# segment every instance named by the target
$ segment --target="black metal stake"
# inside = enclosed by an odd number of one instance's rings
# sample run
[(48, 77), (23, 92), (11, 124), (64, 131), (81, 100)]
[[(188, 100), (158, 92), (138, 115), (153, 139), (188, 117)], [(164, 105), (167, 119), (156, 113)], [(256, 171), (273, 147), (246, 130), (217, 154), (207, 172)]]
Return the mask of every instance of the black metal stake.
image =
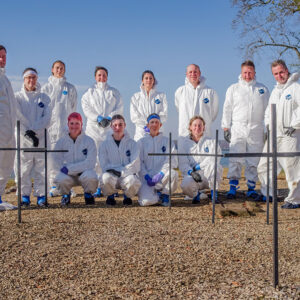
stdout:
[(267, 209), (267, 225), (269, 225), (269, 207), (270, 193), (269, 195), (270, 187), (269, 189), (270, 183), (270, 155), (269, 157), (270, 151), (270, 136), (269, 125), (267, 125), (267, 155), (268, 153), (267, 160), (267, 197), (266, 201)]
[(171, 193), (172, 195), (171, 186), (171, 176), (172, 164), (171, 166), (172, 158), (172, 136), (170, 131), (169, 136), (169, 184), (168, 182), (169, 186), (169, 209), (171, 209)]
[(48, 205), (47, 194), (48, 190), (48, 186), (47, 182), (48, 178), (47, 176), (48, 168), (47, 159), (48, 155), (46, 154), (48, 154), (47, 147), (47, 129), (45, 128), (44, 132), (45, 146), (45, 150), (44, 154), (45, 160), (45, 204), (46, 208)]
[(21, 213), (21, 161), (20, 138), (20, 122), (18, 119), (17, 124), (17, 168), (18, 188), (18, 223), (20, 223), (22, 222)]
[(278, 216), (277, 193), (277, 138), (276, 105), (272, 103), (271, 107), (272, 125), (272, 166), (273, 200), (273, 285), (275, 289), (279, 285), (278, 262)]
[(213, 206), (212, 217), (212, 224), (216, 223), (215, 222), (215, 210), (216, 192), (216, 187), (217, 169), (217, 161), (218, 155), (217, 157), (218, 151), (218, 130), (216, 130), (215, 148), (215, 154), (214, 171), (214, 178), (213, 193), (213, 197), (212, 202)]

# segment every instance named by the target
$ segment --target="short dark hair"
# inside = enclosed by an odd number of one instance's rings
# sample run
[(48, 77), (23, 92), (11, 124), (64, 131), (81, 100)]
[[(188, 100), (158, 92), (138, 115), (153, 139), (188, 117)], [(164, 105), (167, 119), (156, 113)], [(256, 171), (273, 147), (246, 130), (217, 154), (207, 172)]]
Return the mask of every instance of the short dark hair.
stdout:
[(144, 77), (146, 74), (151, 74), (154, 80), (154, 86), (157, 82), (154, 74), (151, 70), (145, 70), (142, 74), (142, 81)]
[(33, 71), (38, 74), (37, 70), (35, 68), (29, 67), (25, 69), (22, 74), (23, 75), (28, 71)]
[(255, 70), (255, 66), (253, 62), (251, 60), (247, 60), (245, 61), (241, 64), (241, 68), (245, 66), (252, 67), (253, 67), (254, 71)]
[(125, 123), (126, 123), (125, 119), (122, 115), (118, 114), (117, 114), (113, 116), (111, 120), (111, 122), (112, 124), (114, 120), (123, 120), (124, 122)]
[(7, 53), (7, 52), (6, 48), (2, 45), (0, 45), (0, 51), (3, 50)]
[(104, 70), (105, 71), (107, 76), (108, 76), (108, 71), (105, 67), (101, 66), (96, 66), (94, 74), (95, 77), (96, 75), (96, 73), (100, 70)]
[(282, 65), (287, 71), (288, 69), (284, 60), (280, 59), (277, 60), (273, 61), (271, 65), (271, 70), (274, 66), (275, 67), (279, 65)]

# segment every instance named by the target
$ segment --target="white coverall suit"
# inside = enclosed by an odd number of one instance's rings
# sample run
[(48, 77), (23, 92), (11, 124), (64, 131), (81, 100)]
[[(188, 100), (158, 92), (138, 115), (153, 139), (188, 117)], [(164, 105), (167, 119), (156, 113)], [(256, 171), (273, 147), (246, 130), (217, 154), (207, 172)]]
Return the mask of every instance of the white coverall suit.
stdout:
[[(230, 130), (231, 134), (230, 153), (261, 152), (264, 144), (264, 114), (268, 103), (269, 95), (269, 91), (263, 84), (257, 83), (255, 79), (250, 82), (246, 82), (240, 75), (238, 83), (233, 84), (228, 88), (223, 109), (222, 125), (222, 129), (227, 128)], [(233, 157), (229, 159), (229, 168), (227, 177), (232, 180), (239, 180), (241, 176), (242, 165), (245, 160), (245, 176), (250, 186), (255, 185), (258, 179), (257, 172), (257, 167), (260, 157), (255, 157), (239, 158)]]
[[(73, 186), (81, 185), (83, 188), (85, 193), (93, 193), (96, 191), (98, 184), (98, 179), (95, 170), (97, 152), (94, 140), (82, 132), (75, 141), (67, 134), (63, 137), (59, 139), (55, 146), (55, 150), (68, 150), (68, 152), (56, 152), (53, 156), (52, 166), (55, 173), (54, 182), (57, 186), (61, 194), (66, 195), (70, 194), (70, 191)], [(59, 170), (64, 166), (66, 166), (68, 170), (68, 176)]]
[[(0, 148), (12, 148), (16, 147), (15, 141), (15, 137), (14, 133), (16, 124), (16, 102), (14, 94), (10, 83), (8, 79), (5, 75), (5, 69), (0, 67)], [(0, 151), (0, 197), (4, 194), (7, 181), (11, 175), (13, 170), (14, 163), (15, 151)]]
[[(123, 101), (120, 94), (118, 90), (110, 86), (106, 83), (98, 82), (88, 89), (86, 93), (82, 97), (81, 103), (82, 105), (82, 109), (87, 119), (86, 134), (91, 137), (94, 141), (96, 145), (98, 151), (101, 144), (106, 138), (106, 136), (110, 131), (110, 126), (103, 128), (99, 125), (96, 118), (100, 115), (104, 117), (111, 117), (116, 114), (123, 114)], [(100, 177), (102, 165), (98, 163), (96, 165), (96, 172)]]
[[(51, 100), (51, 105), (52, 111), (50, 123), (48, 130), (50, 148), (54, 149), (56, 142), (62, 137), (68, 133), (67, 120), (68, 116), (73, 112), (77, 112), (77, 92), (75, 87), (71, 84), (67, 82), (65, 77), (61, 78), (57, 78), (53, 76), (50, 76), (47, 83), (43, 86), (41, 90), (49, 96)], [(49, 169), (50, 174), (49, 178), (50, 182), (50, 186), (53, 186), (53, 179), (52, 172), (50, 168)], [(51, 153), (49, 157), (52, 155)]]
[[(156, 191), (159, 191), (163, 194), (169, 195), (169, 156), (149, 156), (148, 153), (169, 153), (169, 139), (159, 132), (158, 136), (152, 137), (150, 134), (140, 139), (138, 143), (140, 147), (140, 151), (141, 169), (139, 174), (142, 185), (139, 191), (138, 196), (139, 205), (144, 206), (153, 205), (159, 202), (159, 197)], [(172, 160), (171, 179), (171, 190), (173, 193), (176, 191), (178, 183), (178, 173), (173, 169), (178, 167), (178, 160), (176, 156), (173, 156), (171, 162)], [(160, 172), (164, 172), (164, 176), (161, 181), (154, 186), (149, 186), (144, 178), (147, 173), (151, 178)], [(173, 142), (171, 152), (176, 153), (175, 146)]]
[[(40, 86), (37, 82), (36, 91), (27, 91), (23, 85), (22, 90), (14, 94), (17, 102), (17, 117), (20, 121), (20, 141), (21, 147), (28, 148), (33, 148), (33, 142), (24, 136), (27, 130), (31, 130), (35, 132), (39, 140), (38, 148), (43, 148), (45, 145), (45, 128), (47, 128), (50, 122), (51, 116), (50, 98), (46, 94), (41, 92)], [(44, 153), (25, 152), (21, 152), (21, 193), (26, 196), (30, 196), (32, 189), (31, 177), (34, 177), (34, 190), (33, 195), (37, 197), (41, 196), (45, 196), (45, 164)], [(15, 173), (17, 174), (16, 164), (15, 161)]]
[[(213, 189), (214, 181), (214, 170), (215, 158), (212, 156), (179, 156), (179, 168), (182, 174), (183, 178), (181, 186), (183, 193), (189, 197), (193, 198), (197, 196), (199, 190), (202, 190), (208, 188)], [(192, 153), (215, 154), (215, 140), (206, 137), (202, 137), (198, 143), (194, 141), (189, 137), (180, 137), (178, 141), (178, 153)], [(201, 176), (203, 182), (195, 182), (192, 176), (188, 175), (188, 171), (193, 169), (199, 163), (201, 168), (198, 172)], [(217, 163), (217, 179), (216, 186), (218, 189), (218, 185), (222, 178), (222, 167), (220, 163), (220, 158), (218, 158)], [(221, 154), (221, 150), (218, 145), (218, 154)]]
[[(300, 152), (300, 85), (298, 81), (300, 77), (300, 73), (293, 73), (285, 84), (277, 84), (274, 88), (271, 94), (268, 106), (265, 113), (265, 124), (269, 126), (271, 131), (271, 104), (276, 104), (277, 126), (277, 152)], [(289, 193), (284, 201), (293, 204), (300, 204), (300, 156), (296, 157), (278, 157), (277, 166), (277, 172), (280, 173), (281, 169), (284, 170), (289, 189)], [(267, 172), (267, 158), (261, 158), (258, 167), (258, 174), (261, 185), (261, 193), (266, 196)], [(287, 127), (292, 127), (297, 130), (291, 136), (287, 136), (285, 133)], [(265, 143), (263, 152), (267, 152), (267, 143)], [(270, 195), (274, 195), (271, 186), (270, 188)], [(272, 166), (270, 166), (270, 176), (272, 173)]]
[(150, 114), (155, 113), (160, 116), (161, 123), (165, 123), (167, 119), (167, 109), (168, 109), (166, 96), (165, 93), (158, 92), (154, 86), (150, 91), (148, 96), (143, 86), (140, 86), (141, 91), (134, 94), (131, 99), (130, 109), (130, 113), (131, 121), (135, 124), (136, 128), (135, 133), (134, 140), (137, 141), (147, 134), (144, 129), (147, 124), (147, 119)]
[(201, 116), (205, 121), (205, 135), (210, 138), (211, 134), (211, 126), (212, 122), (216, 119), (218, 112), (218, 96), (215, 90), (209, 87), (205, 84), (206, 78), (201, 76), (199, 85), (195, 89), (187, 78), (185, 80), (185, 85), (178, 88), (175, 93), (175, 105), (179, 114), (179, 123), (178, 136), (186, 136), (190, 134), (188, 129), (190, 119), (196, 115)]
[[(130, 198), (134, 197), (138, 192), (141, 185), (138, 175), (140, 169), (139, 146), (134, 140), (130, 138), (128, 133), (125, 130), (125, 135), (121, 140), (119, 146), (116, 143), (112, 135), (113, 134), (108, 134), (106, 140), (101, 145), (99, 149), (98, 156), (103, 173), (100, 181), (100, 185), (104, 195), (107, 196), (117, 193), (118, 189), (122, 189), (127, 197)], [(121, 177), (118, 177), (106, 171), (112, 169), (121, 172)]]

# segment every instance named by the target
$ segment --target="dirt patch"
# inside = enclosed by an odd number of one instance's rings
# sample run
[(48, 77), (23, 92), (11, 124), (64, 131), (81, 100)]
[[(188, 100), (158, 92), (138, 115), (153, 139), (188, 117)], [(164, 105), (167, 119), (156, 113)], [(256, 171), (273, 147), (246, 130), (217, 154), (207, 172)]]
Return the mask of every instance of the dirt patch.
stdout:
[[(17, 225), (17, 211), (0, 212), (0, 299), (7, 299), (254, 299), (300, 299), (300, 257), (299, 248), (300, 226), (300, 210), (279, 210), (279, 274), (280, 288), (276, 290), (272, 286), (272, 225), (266, 225), (266, 205), (248, 202), (244, 194), (246, 187), (243, 179), (237, 199), (227, 201), (225, 195), (229, 184), (224, 178), (219, 194), (224, 206), (217, 204), (215, 225), (211, 225), (212, 207), (210, 200), (201, 201), (201, 205), (192, 205), (190, 200), (184, 200), (179, 189), (173, 198), (173, 205), (171, 209), (158, 206), (154, 207), (139, 207), (135, 198), (133, 207), (122, 207), (122, 197), (118, 197), (118, 206), (111, 208), (106, 207), (104, 198), (97, 199), (95, 206), (85, 207), (81, 188), (76, 188), (77, 195), (68, 208), (60, 208), (60, 197), (49, 199), (50, 208), (40, 209), (33, 203), (30, 209), (23, 209), (22, 214), (23, 224)], [(286, 194), (286, 182), (278, 180), (282, 195)], [(16, 203), (16, 196), (12, 192), (4, 197), (12, 203)], [(272, 207), (270, 207), (270, 223), (272, 223)], [(237, 212), (230, 215), (229, 211)]]

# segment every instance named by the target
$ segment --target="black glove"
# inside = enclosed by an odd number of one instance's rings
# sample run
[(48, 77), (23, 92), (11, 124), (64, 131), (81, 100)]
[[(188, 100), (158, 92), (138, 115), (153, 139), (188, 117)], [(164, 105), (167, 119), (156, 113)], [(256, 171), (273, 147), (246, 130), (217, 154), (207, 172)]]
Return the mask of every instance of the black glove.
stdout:
[(231, 141), (231, 134), (230, 130), (226, 130), (225, 132), (224, 130), (224, 138), (229, 144)]
[(285, 133), (286, 135), (291, 137), (293, 133), (294, 133), (296, 129), (292, 127), (288, 127), (287, 129), (286, 127)]
[(194, 171), (190, 173), (192, 174), (191, 175), (195, 182), (202, 182), (202, 180), (201, 176), (198, 172)]
[(121, 177), (121, 172), (118, 171), (113, 169), (108, 169), (106, 172), (110, 173), (118, 177)]
[(111, 121), (105, 118), (104, 118), (98, 123), (101, 127), (105, 128), (109, 126), (111, 122)]
[(31, 140), (32, 140), (33, 144), (34, 147), (38, 147), (39, 143), (39, 139), (36, 137), (36, 133), (35, 132), (31, 130), (27, 130), (25, 133), (25, 137), (26, 137)]

